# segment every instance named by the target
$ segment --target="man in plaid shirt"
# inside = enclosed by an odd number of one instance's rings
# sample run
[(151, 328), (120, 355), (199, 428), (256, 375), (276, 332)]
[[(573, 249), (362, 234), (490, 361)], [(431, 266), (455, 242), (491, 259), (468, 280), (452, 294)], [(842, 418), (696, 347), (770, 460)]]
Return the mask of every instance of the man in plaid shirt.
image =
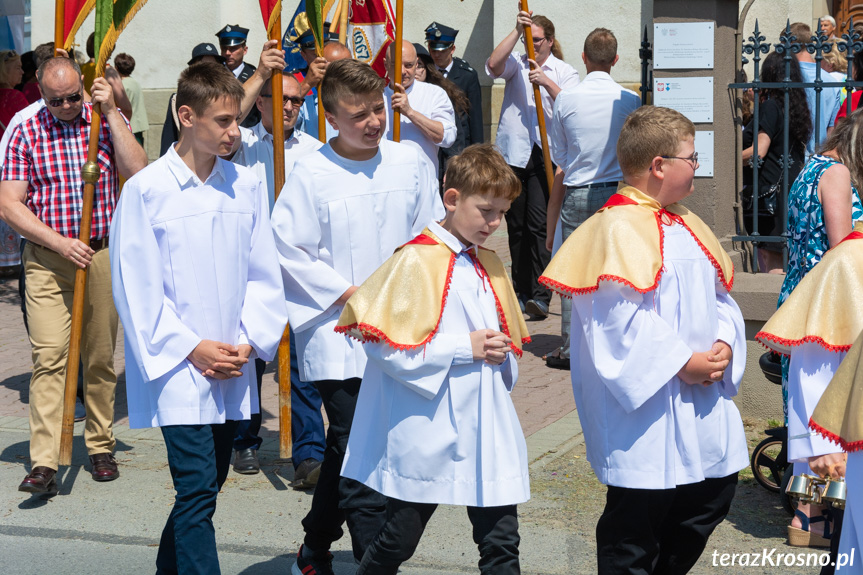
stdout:
[(80, 171), (87, 158), (92, 105), (83, 101), (83, 80), (79, 66), (68, 58), (51, 58), (41, 65), (36, 75), (46, 107), (13, 131), (0, 178), (0, 217), (28, 240), (22, 256), (26, 277), (26, 310), (34, 364), (30, 387), (31, 470), (19, 487), (20, 492), (44, 492), (53, 490), (58, 463), (66, 362), (68, 348), (75, 269), (89, 268), (84, 311), (84, 329), (81, 343), (86, 413), (85, 440), (95, 481), (110, 481), (120, 476), (112, 453), (116, 444), (112, 432), (116, 378), (113, 361), (118, 321), (111, 294), (110, 265), (108, 254), (108, 232), (117, 196), (119, 175), (128, 178), (148, 164), (146, 154), (136, 141), (123, 114), (116, 107), (111, 87), (102, 77), (93, 81), (92, 102), (101, 104), (102, 117), (98, 156), (101, 176), (95, 188), (90, 244), (78, 240), (84, 187)]

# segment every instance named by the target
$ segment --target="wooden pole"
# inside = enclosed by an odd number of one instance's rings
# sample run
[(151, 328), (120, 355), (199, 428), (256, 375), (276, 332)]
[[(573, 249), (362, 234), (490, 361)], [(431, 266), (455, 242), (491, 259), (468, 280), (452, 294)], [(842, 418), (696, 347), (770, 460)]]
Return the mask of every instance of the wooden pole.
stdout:
[[(394, 76), (392, 89), (394, 93), (396, 89), (395, 84), (401, 84), (402, 80), (402, 60), (403, 30), (403, 0), (396, 0), (396, 19), (395, 38), (394, 61)], [(394, 109), (393, 118), (393, 141), (400, 142), (400, 112)]]
[[(539, 128), (545, 169), (549, 191), (553, 186), (554, 176), (547, 135), (544, 111), (542, 103), (540, 88), (538, 85), (534, 84), (533, 88)], [(529, 59), (536, 61), (532, 31), (530, 26), (524, 27), (525, 42)], [(521, 9), (529, 13), (528, 0), (521, 0)]]
[[(317, 87), (318, 121), (318, 125), (319, 141), (323, 143), (327, 143), (326, 132), (326, 120), (322, 97), (322, 81)], [(319, 46), (316, 40), (316, 51), (318, 57), (323, 57), (323, 42)]]
[[(75, 276), (71, 319), (70, 340), (68, 350), (60, 444), (59, 465), (66, 466), (71, 465), (75, 405), (78, 377), (83, 320), (84, 299), (87, 285), (87, 269), (77, 268)], [(100, 170), (97, 160), (98, 146), (101, 123), (101, 110), (99, 104), (93, 104), (87, 163), (81, 168), (82, 178), (85, 183), (79, 233), (79, 240), (86, 245), (90, 244), (91, 223), (92, 219), (94, 188), (100, 177)]]
[(59, 56), (59, 50), (64, 48), (64, 42), (65, 38), (63, 38), (65, 15), (65, 0), (56, 0), (55, 5), (55, 18), (54, 41), (54, 55)]
[(347, 37), (347, 29), (349, 20), (350, 0), (342, 0), (341, 9), (339, 16), (339, 42), (344, 45), (346, 45)]
[[(292, 417), (291, 404), (290, 351), (290, 337), (289, 326), (286, 326), (281, 340), (278, 347), (277, 364), (279, 399), (279, 458), (286, 459), (291, 456), (291, 421)], [(274, 174), (274, 195), (277, 200), (285, 181), (284, 137), (283, 106), (283, 74), (281, 70), (272, 72), (271, 81), (273, 130)], [(275, 40), (281, 43), (281, 14), (279, 14), (270, 33), (270, 40)]]

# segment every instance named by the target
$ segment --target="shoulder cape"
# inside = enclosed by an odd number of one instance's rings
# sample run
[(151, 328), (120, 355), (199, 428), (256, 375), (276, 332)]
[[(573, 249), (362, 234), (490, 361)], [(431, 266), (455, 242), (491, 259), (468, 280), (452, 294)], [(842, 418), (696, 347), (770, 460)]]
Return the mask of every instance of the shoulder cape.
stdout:
[[(863, 450), (863, 333), (861, 333), (840, 365), (822, 396), (809, 422), (809, 427), (826, 438), (838, 444), (847, 452)], [(815, 269), (823, 265), (824, 260)]]
[(597, 291), (600, 281), (615, 281), (627, 285), (641, 293), (653, 291), (658, 286), (663, 270), (663, 218), (677, 222), (686, 228), (715, 268), (722, 285), (730, 292), (733, 282), (733, 264), (712, 231), (700, 218), (683, 206), (675, 204), (662, 208), (656, 200), (631, 186), (621, 186), (602, 208), (577, 228), (563, 244), (538, 281), (567, 298)]
[(817, 343), (829, 351), (847, 352), (863, 329), (863, 241), (863, 223), (858, 223), (853, 232), (824, 256), (820, 263), (809, 272), (755, 337), (761, 343), (774, 351), (787, 355), (791, 353), (792, 348), (807, 343)]
[[(447, 297), (457, 254), (426, 228), (421, 235), (403, 246), (364, 282), (347, 302), (335, 329), (360, 341), (381, 341), (397, 349), (414, 349), (429, 343), (437, 332)], [(481, 248), (477, 251), (479, 264), (487, 272), (496, 304), (501, 331), (511, 338), (513, 351), (519, 358), (522, 354), (523, 344), (529, 342), (530, 338), (514, 292), (502, 263), (493, 251)]]

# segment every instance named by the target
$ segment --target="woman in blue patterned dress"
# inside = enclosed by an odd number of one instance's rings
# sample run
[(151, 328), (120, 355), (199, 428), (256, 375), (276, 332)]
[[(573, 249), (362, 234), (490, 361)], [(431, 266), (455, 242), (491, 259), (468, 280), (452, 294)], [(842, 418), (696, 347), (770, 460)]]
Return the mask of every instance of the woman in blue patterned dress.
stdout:
[[(812, 156), (789, 190), (788, 201), (788, 271), (780, 293), (778, 306), (782, 304), (807, 273), (820, 262), (825, 253), (844, 239), (852, 230), (854, 223), (863, 217), (863, 207), (857, 187), (863, 183), (863, 110), (855, 112), (845, 121), (836, 126), (822, 146), (820, 153)], [(800, 503), (790, 526), (810, 532), (810, 540), (826, 541), (818, 537), (823, 533), (830, 515), (817, 506)], [(787, 417), (788, 390), (787, 386), (788, 358), (783, 356), (783, 406)], [(805, 462), (797, 462), (794, 473), (812, 473)]]

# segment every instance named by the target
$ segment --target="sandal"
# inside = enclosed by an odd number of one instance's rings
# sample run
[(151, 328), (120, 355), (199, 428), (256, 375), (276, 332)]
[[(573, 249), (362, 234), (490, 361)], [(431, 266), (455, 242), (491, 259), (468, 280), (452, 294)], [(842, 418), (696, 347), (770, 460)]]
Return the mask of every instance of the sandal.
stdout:
[[(832, 534), (830, 529), (832, 516), (826, 510), (823, 515), (810, 518), (797, 508), (795, 515), (801, 522), (801, 528), (796, 528), (792, 526), (788, 526), (787, 530), (788, 536), (788, 544), (792, 546), (799, 547), (830, 548), (830, 539)], [(810, 532), (810, 523), (824, 522), (824, 536), (816, 534)]]

